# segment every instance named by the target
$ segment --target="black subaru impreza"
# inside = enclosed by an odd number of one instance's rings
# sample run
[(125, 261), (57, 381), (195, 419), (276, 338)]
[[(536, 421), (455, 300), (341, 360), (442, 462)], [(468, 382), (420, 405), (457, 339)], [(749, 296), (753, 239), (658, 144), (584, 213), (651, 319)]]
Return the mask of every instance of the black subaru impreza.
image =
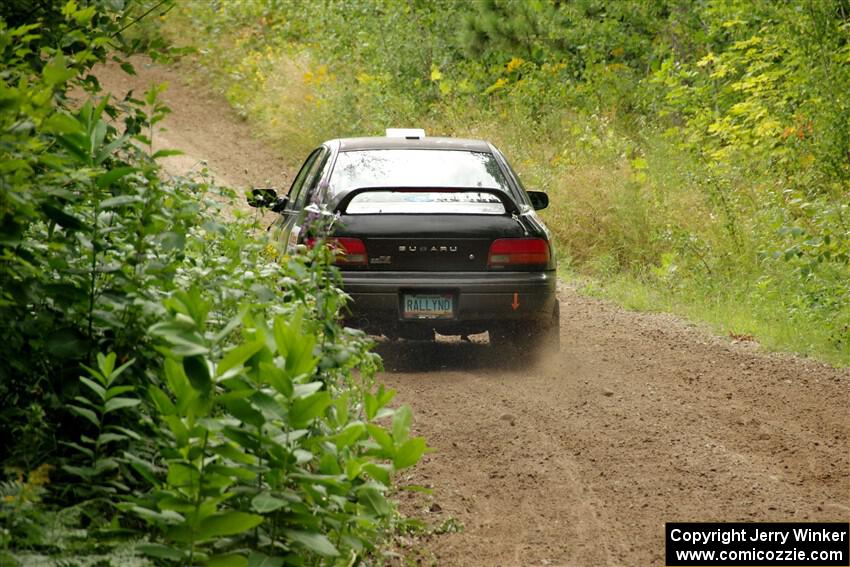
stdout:
[(272, 190), (254, 189), (248, 199), (252, 205), (269, 207), (280, 216), (271, 229), (292, 249), (311, 240), (303, 226), (319, 213), (331, 218), (329, 240), (338, 250), (336, 263), (342, 274), (344, 289), (352, 298), (347, 319), (353, 327), (392, 338), (430, 339), (435, 333), (466, 336), (489, 331), (491, 343), (531, 350), (557, 350), (559, 343), (559, 306), (556, 294), (555, 259), (548, 230), (535, 212), (549, 205), (546, 193), (525, 190), (504, 156), (487, 141), (428, 137), (419, 129), (389, 129), (386, 136), (329, 140), (310, 153), (286, 196), (278, 197)]

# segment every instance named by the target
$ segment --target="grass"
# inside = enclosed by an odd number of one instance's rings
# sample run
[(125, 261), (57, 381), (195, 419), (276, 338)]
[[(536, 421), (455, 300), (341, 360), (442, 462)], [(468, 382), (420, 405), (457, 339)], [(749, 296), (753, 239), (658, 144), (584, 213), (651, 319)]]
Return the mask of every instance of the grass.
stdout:
[(818, 318), (804, 316), (793, 318), (785, 316), (785, 306), (774, 302), (755, 302), (744, 297), (740, 289), (728, 289), (722, 294), (697, 289), (675, 292), (661, 286), (656, 282), (646, 282), (630, 274), (622, 273), (604, 278), (580, 275), (568, 270), (561, 270), (559, 274), (561, 278), (574, 284), (580, 294), (609, 300), (629, 310), (643, 312), (671, 313), (693, 322), (703, 322), (717, 335), (728, 338), (753, 337), (765, 350), (773, 352), (789, 352), (821, 360), (836, 366), (847, 366), (850, 359), (850, 348), (835, 348), (835, 330)]

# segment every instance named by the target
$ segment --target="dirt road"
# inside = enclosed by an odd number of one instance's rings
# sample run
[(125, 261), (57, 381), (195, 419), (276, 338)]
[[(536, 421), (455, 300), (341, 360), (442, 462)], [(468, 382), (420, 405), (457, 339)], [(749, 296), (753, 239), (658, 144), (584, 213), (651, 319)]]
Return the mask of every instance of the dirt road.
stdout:
[[(485, 343), (414, 343), (379, 346), (387, 371), (379, 378), (398, 391), (398, 400), (415, 408), (415, 427), (436, 451), (399, 482), (433, 487), (433, 494), (401, 493), (403, 510), (442, 528), (430, 534), (400, 538), (399, 549), (411, 559), (441, 565), (505, 565), (624, 566), (663, 565), (665, 521), (846, 521), (850, 520), (849, 372), (789, 356), (762, 354), (752, 342), (734, 343), (670, 316), (627, 312), (608, 303), (583, 297), (565, 285), (561, 291), (563, 348), (558, 358), (535, 365), (498, 358)], [(220, 179), (239, 185), (266, 181), (285, 186), (285, 162), (251, 136), (248, 127), (231, 113), (223, 101), (204, 92), (203, 85), (187, 88), (174, 71), (137, 64), (139, 76), (130, 79), (112, 67), (99, 74), (104, 85), (117, 92), (167, 80), (172, 86), (164, 98), (174, 111), (167, 121), (164, 145), (186, 149), (187, 157), (168, 165), (178, 171), (204, 158)], [(463, 525), (458, 533), (446, 527)]]

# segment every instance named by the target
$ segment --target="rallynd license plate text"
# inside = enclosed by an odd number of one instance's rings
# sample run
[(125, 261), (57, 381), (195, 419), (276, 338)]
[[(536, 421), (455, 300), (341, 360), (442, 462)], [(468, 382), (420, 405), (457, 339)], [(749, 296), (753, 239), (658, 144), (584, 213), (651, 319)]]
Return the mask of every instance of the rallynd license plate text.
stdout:
[(403, 316), (406, 318), (450, 318), (453, 314), (453, 298), (451, 294), (404, 294), (403, 299)]

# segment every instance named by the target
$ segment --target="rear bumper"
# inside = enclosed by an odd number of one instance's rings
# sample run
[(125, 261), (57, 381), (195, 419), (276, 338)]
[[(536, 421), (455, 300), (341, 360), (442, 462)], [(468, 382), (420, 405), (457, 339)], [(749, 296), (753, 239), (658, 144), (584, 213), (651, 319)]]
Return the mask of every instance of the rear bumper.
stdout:
[[(344, 290), (352, 297), (347, 318), (352, 324), (364, 328), (379, 328), (388, 325), (419, 325), (441, 330), (461, 329), (483, 330), (496, 322), (550, 320), (556, 300), (556, 276), (553, 270), (541, 272), (348, 272), (342, 271)], [(402, 293), (450, 292), (454, 294), (456, 304), (453, 319), (408, 320), (402, 317), (400, 305)]]

